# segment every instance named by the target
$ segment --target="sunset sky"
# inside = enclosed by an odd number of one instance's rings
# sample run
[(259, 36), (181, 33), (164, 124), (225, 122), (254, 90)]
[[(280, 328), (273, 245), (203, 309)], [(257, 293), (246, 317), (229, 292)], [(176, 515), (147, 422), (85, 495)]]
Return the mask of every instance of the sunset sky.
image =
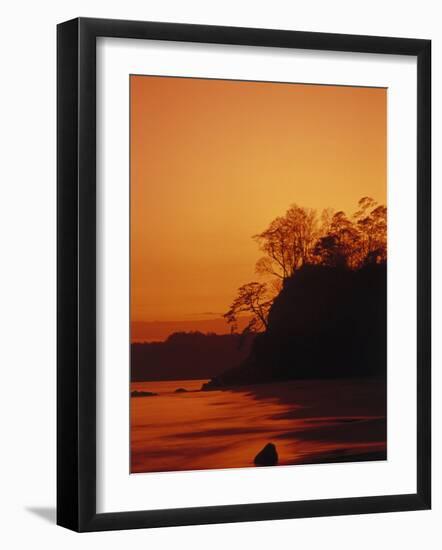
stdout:
[(194, 330), (228, 332), (228, 327), (220, 319), (231, 303), (239, 286), (260, 278), (255, 273), (255, 262), (261, 255), (251, 236), (264, 230), (276, 216), (283, 215), (291, 204), (320, 209), (329, 207), (353, 213), (360, 197), (369, 195), (381, 203), (386, 204), (386, 89), (138, 76), (131, 76), (131, 319), (133, 341), (161, 340), (176, 330)]

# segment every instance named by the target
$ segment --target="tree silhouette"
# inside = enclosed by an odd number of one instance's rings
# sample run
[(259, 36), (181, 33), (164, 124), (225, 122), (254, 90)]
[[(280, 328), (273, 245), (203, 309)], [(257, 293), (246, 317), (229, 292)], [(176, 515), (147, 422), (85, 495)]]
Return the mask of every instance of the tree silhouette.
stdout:
[(264, 256), (257, 261), (255, 269), (257, 273), (268, 278), (265, 283), (254, 282), (243, 285), (238, 289), (238, 293), (229, 310), (224, 316), (234, 332), (237, 328), (238, 314), (247, 313), (253, 315), (244, 332), (263, 330), (267, 328), (267, 317), (274, 299), (279, 293), (285, 281), (295, 276), (296, 272), (306, 265), (322, 265), (330, 267), (356, 270), (372, 263), (385, 263), (387, 258), (387, 209), (369, 197), (362, 197), (358, 203), (358, 210), (349, 218), (344, 211), (333, 212), (330, 208), (323, 210), (319, 219), (316, 210), (292, 205), (283, 216), (275, 218), (263, 232), (253, 236)]
[(368, 197), (364, 197), (358, 203), (360, 210), (354, 214), (354, 218), (361, 235), (361, 249), (363, 253), (363, 260), (366, 263), (382, 263), (386, 261), (387, 255), (387, 210), (385, 206), (379, 205), (374, 201)]
[(355, 267), (358, 263), (359, 251), (359, 233), (357, 228), (342, 210), (332, 216), (328, 232), (319, 238), (316, 244), (314, 251), (317, 263), (334, 267), (341, 266)]
[(271, 275), (283, 280), (293, 275), (297, 269), (308, 263), (312, 260), (312, 252), (317, 239), (319, 226), (316, 211), (311, 209), (303, 208), (294, 204), (287, 211), (284, 217), (278, 217), (272, 221), (266, 230), (253, 237), (266, 256), (258, 260), (256, 267), (257, 273)]
[(252, 313), (251, 319), (243, 332), (258, 332), (263, 329), (267, 329), (267, 319), (269, 310), (273, 300), (268, 287), (266, 283), (252, 282), (241, 286), (238, 290), (238, 294), (224, 317), (231, 326), (232, 333), (235, 332), (237, 328), (238, 315), (242, 313)]
[(334, 267), (345, 266), (351, 269), (358, 269), (370, 263), (385, 263), (387, 258), (387, 210), (385, 206), (377, 204), (372, 198), (364, 197), (358, 202), (359, 210), (349, 219), (344, 212), (340, 211), (332, 216), (327, 232), (318, 239), (314, 251), (317, 258), (317, 263)]

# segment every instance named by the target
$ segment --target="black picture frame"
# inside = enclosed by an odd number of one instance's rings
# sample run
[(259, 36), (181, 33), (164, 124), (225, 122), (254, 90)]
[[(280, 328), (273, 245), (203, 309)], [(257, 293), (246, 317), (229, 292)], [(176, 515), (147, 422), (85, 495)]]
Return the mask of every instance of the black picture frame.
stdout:
[[(430, 309), (431, 93), (431, 40), (331, 34), (292, 31), (82, 18), (58, 24), (57, 33), (58, 58), (57, 63), (57, 161), (58, 198), (57, 281), (57, 379), (57, 524), (78, 532), (295, 518), (429, 509), (431, 505), (431, 432)], [(403, 55), (417, 57), (417, 358), (417, 493), (366, 497), (234, 505), (108, 513), (96, 512), (96, 206), (96, 37), (108, 37), (189, 42)]]

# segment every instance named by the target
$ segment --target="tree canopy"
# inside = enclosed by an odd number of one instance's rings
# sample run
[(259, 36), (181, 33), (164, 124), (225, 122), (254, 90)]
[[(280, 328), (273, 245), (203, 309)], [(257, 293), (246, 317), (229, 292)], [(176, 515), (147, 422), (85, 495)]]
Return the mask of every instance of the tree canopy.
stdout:
[(356, 270), (373, 263), (385, 263), (387, 259), (387, 209), (369, 197), (364, 197), (359, 200), (357, 209), (349, 218), (344, 211), (334, 212), (330, 209), (324, 209), (319, 216), (315, 209), (301, 207), (293, 203), (284, 215), (275, 218), (264, 231), (253, 236), (260, 249), (264, 254), (256, 263), (256, 273), (265, 279), (265, 282), (253, 282), (242, 285), (238, 290), (238, 294), (224, 316), (232, 328), (232, 332), (236, 331), (238, 315), (251, 314), (251, 319), (245, 330), (258, 332), (267, 328), (267, 317), (274, 299), (285, 281), (294, 276), (298, 270), (307, 265), (322, 265)]

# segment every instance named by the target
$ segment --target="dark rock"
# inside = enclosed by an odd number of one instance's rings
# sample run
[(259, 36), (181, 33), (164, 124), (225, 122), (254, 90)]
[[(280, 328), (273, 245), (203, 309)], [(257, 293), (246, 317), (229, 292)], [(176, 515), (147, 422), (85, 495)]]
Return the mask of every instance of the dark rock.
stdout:
[(274, 466), (278, 464), (278, 456), (275, 445), (273, 443), (269, 443), (254, 457), (254, 462), (256, 466)]
[(181, 388), (177, 388), (174, 393), (185, 393), (189, 391), (184, 388), (180, 387)]
[(218, 377), (214, 377), (214, 378), (203, 384), (201, 388), (201, 391), (215, 391), (223, 389), (223, 385), (224, 386), (221, 382)]
[(139, 391), (135, 390), (131, 392), (131, 397), (144, 397), (157, 396), (158, 394), (153, 392), (143, 391)]

